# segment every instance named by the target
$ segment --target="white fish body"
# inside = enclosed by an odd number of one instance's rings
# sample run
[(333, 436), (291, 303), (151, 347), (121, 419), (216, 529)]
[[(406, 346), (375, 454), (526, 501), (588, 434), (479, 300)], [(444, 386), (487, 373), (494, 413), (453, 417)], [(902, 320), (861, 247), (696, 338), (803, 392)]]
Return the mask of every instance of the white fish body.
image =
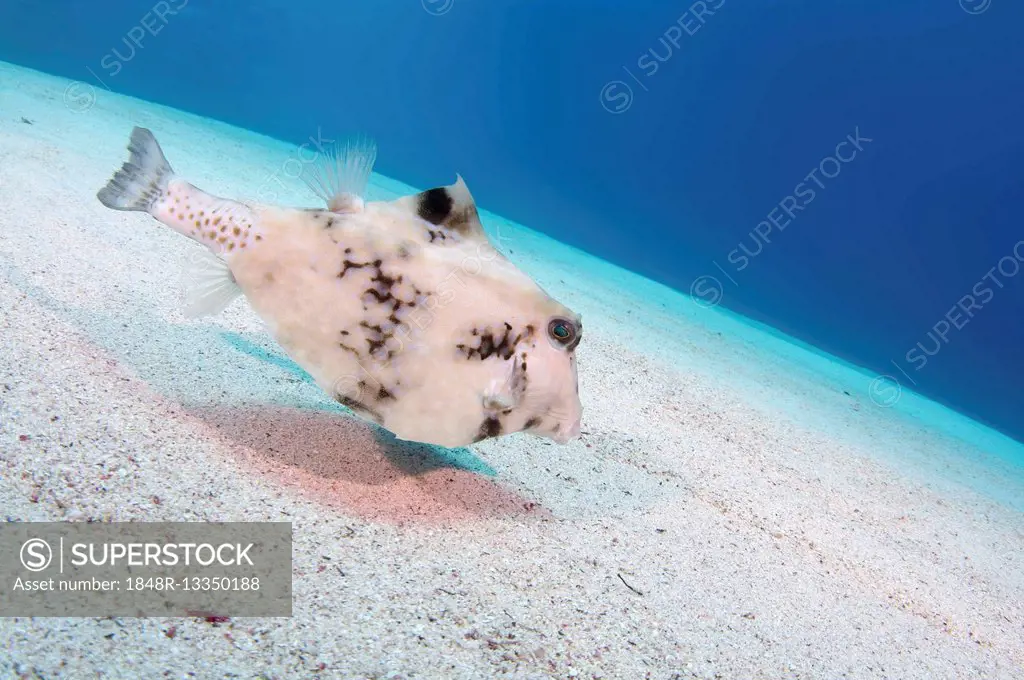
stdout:
[(118, 210), (143, 210), (210, 249), (191, 271), (188, 310), (192, 314), (217, 313), (241, 293), (265, 322), (274, 338), (334, 399), (401, 438), (446, 446), (457, 446), (525, 430), (564, 443), (579, 434), (581, 410), (577, 384), (575, 352), (582, 330), (579, 316), (549, 296), (491, 245), (481, 227), (474, 202), (460, 176), (455, 184), (388, 202), (363, 202), (362, 195), (376, 152), (369, 144), (349, 148), (336, 159), (336, 172), (320, 178), (318, 192), (331, 209), (307, 210), (268, 206), (252, 206), (212, 196), (175, 177), (150, 131), (135, 128), (130, 146), (131, 158), (98, 195), (103, 204)]

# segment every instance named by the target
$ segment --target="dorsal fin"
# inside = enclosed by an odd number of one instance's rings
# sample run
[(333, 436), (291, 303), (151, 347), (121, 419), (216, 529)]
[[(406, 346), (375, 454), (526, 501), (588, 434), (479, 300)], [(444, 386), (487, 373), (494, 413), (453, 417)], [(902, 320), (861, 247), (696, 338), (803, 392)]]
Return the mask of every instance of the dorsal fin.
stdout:
[(339, 213), (358, 212), (363, 209), (363, 200), (377, 154), (377, 148), (373, 139), (365, 136), (354, 136), (339, 142), (334, 142), (323, 147), (323, 153), (318, 155), (304, 170), (301, 177), (313, 193), (323, 200), (329, 210)]
[(474, 240), (489, 241), (480, 221), (478, 211), (472, 196), (461, 175), (457, 175), (456, 182), (452, 185), (430, 189), (414, 195), (403, 197), (394, 201), (395, 204), (404, 206), (431, 224), (443, 226), (467, 239)]

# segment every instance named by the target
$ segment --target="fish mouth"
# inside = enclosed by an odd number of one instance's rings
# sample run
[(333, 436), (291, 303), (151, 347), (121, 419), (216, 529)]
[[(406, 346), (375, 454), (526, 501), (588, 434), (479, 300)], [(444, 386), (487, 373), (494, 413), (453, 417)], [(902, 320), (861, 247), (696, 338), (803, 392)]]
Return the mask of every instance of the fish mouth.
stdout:
[(558, 427), (550, 436), (552, 440), (561, 445), (568, 443), (579, 437), (581, 430), (581, 417), (578, 417), (571, 427), (565, 429)]

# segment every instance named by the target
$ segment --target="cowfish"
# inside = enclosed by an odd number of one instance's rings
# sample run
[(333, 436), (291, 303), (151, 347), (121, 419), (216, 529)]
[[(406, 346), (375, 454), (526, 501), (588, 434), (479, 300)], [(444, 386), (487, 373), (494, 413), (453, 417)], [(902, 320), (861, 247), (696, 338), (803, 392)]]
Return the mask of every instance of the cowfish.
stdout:
[(112, 210), (146, 212), (161, 223), (200, 244), (187, 269), (183, 312), (191, 318), (220, 313), (242, 295), (280, 346), (334, 400), (401, 439), (448, 447), (462, 446), (523, 431), (564, 445), (580, 434), (582, 408), (579, 394), (576, 351), (582, 336), (582, 317), (550, 296), (493, 245), (482, 227), (477, 207), (461, 175), (452, 184), (387, 201), (367, 201), (364, 195), (378, 151), (372, 139), (360, 138), (327, 148), (303, 179), (326, 208), (295, 208), (231, 200), (211, 195), (175, 175), (151, 130), (135, 127), (130, 135), (129, 158), (96, 197)]

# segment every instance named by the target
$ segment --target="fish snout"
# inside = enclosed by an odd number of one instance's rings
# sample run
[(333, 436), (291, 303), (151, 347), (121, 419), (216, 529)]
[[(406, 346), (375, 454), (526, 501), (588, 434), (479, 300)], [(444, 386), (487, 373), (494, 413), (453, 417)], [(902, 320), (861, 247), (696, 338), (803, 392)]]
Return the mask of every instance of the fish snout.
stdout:
[(576, 419), (570, 428), (567, 435), (570, 440), (577, 438), (580, 434), (581, 430), (581, 415), (576, 417)]
[(565, 427), (556, 426), (555, 430), (550, 436), (555, 442), (561, 445), (566, 444), (575, 439), (580, 435), (581, 427), (581, 416), (578, 416), (571, 426)]

